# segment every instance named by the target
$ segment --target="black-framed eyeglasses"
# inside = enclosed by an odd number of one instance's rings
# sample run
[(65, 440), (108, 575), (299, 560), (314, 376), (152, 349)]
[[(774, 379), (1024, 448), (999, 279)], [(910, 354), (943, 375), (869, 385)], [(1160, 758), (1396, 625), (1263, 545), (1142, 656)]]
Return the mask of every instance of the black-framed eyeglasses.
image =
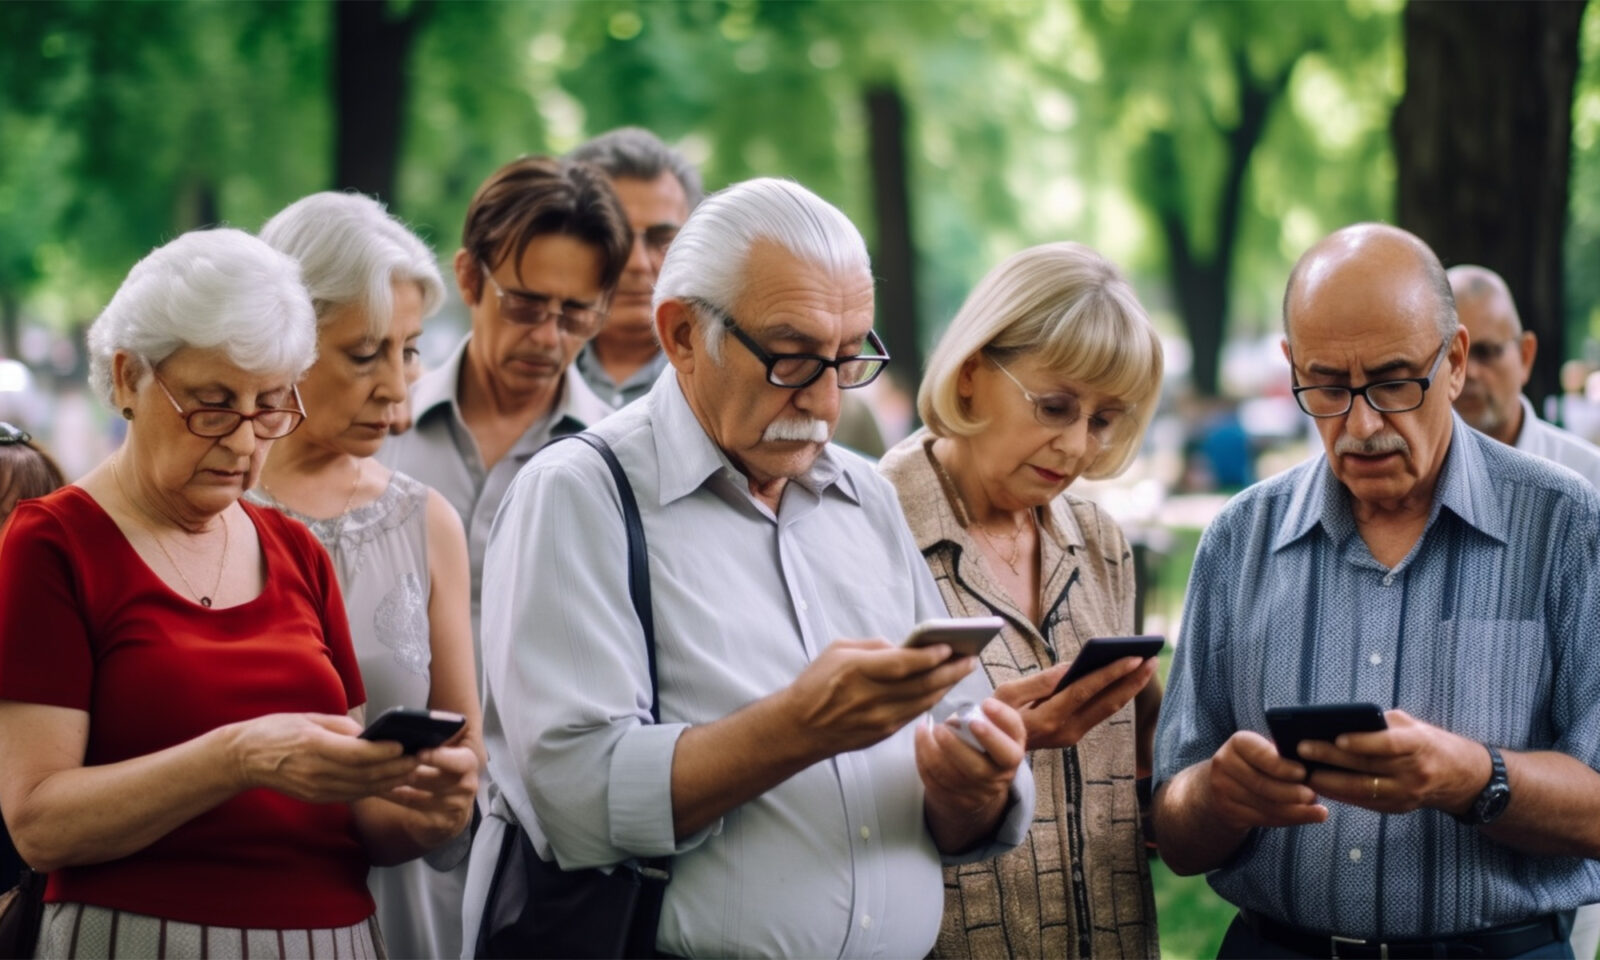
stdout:
[(485, 263), (479, 265), (497, 297), (500, 315), (512, 324), (531, 328), (540, 326), (556, 317), (561, 332), (583, 339), (588, 339), (598, 334), (609, 313), (601, 308), (563, 300), (556, 296), (532, 291), (506, 290), (499, 285)]
[[(1009, 379), (1013, 382), (1033, 407), (1034, 416), (1037, 422), (1049, 429), (1059, 431), (1072, 427), (1083, 415), (1081, 401), (1075, 394), (1064, 392), (1037, 395), (1031, 391), (997, 359), (988, 355), (989, 360)], [(1113, 441), (1120, 427), (1127, 419), (1127, 411), (1117, 408), (1109, 408), (1096, 411), (1088, 417), (1087, 438), (1098, 448), (1103, 449)]]
[(4, 421), (0, 421), (0, 446), (15, 444), (27, 444), (32, 440), (32, 436), (22, 429)]
[(720, 308), (697, 298), (694, 303), (718, 317), (725, 328), (766, 367), (768, 383), (788, 389), (801, 389), (815, 381), (829, 368), (836, 369), (839, 389), (852, 389), (864, 387), (880, 375), (891, 358), (881, 340), (871, 330), (867, 333), (866, 344), (872, 351), (834, 358), (802, 353), (774, 353), (766, 350), (738, 325), (733, 317)]
[(192, 411), (185, 411), (158, 375), (154, 373), (152, 364), (152, 375), (178, 413), (185, 421), (187, 429), (194, 435), (209, 439), (215, 439), (228, 436), (235, 432), (243, 422), (249, 421), (256, 438), (265, 440), (278, 439), (291, 434), (304, 419), (305, 415), (297, 386), (291, 388), (297, 409), (265, 407), (250, 415), (226, 408), (202, 406)]
[(1349, 412), (1356, 396), (1362, 396), (1373, 410), (1382, 413), (1401, 413), (1416, 409), (1423, 403), (1426, 391), (1432, 384), (1453, 337), (1446, 336), (1427, 375), (1423, 377), (1377, 381), (1358, 388), (1343, 386), (1295, 386), (1292, 391), (1301, 409), (1312, 417), (1323, 418), (1343, 416)]

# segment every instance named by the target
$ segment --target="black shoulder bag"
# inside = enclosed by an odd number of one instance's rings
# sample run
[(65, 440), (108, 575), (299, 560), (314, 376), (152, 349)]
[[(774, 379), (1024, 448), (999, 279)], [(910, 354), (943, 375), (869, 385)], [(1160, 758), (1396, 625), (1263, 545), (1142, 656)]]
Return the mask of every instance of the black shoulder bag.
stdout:
[[(475, 949), (478, 958), (610, 958), (655, 956), (656, 933), (666, 885), (670, 878), (670, 857), (617, 865), (609, 874), (594, 868), (564, 872), (554, 861), (541, 860), (521, 825), (512, 820), (507, 824), (489, 889)], [(630, 482), (610, 447), (596, 434), (585, 432), (557, 438), (550, 443), (577, 437), (592, 446), (607, 463), (619, 492), (628, 542), (628, 572), (630, 597), (644, 633), (650, 677), (652, 722), (660, 723), (655, 644), (644, 530)]]

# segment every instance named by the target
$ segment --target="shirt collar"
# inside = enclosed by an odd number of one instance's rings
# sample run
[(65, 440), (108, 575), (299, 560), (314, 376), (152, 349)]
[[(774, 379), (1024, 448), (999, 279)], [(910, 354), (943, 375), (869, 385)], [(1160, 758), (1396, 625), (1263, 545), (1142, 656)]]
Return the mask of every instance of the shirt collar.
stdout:
[[(1482, 442), (1493, 442), (1468, 427), (1453, 410), (1449, 446), (1436, 487), (1428, 525), (1431, 526), (1441, 509), (1447, 509), (1463, 521), (1483, 533), (1502, 542), (1508, 538), (1507, 522), (1488, 483), (1482, 482), (1487, 477)], [(1349, 492), (1331, 471), (1325, 450), (1308, 468), (1305, 476), (1296, 482), (1285, 520), (1271, 544), (1274, 551), (1283, 549), (1306, 535), (1320, 523), (1334, 543), (1342, 543), (1356, 531)]]
[(460, 341), (446, 360), (439, 366), (420, 377), (411, 390), (414, 419), (418, 422), (435, 408), (441, 405), (457, 406), (457, 388), (461, 366), (467, 345), (471, 338), (470, 333)]
[[(711, 439), (688, 404), (674, 367), (669, 364), (660, 374), (648, 395), (658, 464), (660, 500), (664, 506), (697, 490), (721, 470), (748, 490), (746, 477)], [(853, 477), (845, 469), (830, 443), (804, 474), (791, 480), (819, 496), (832, 487), (852, 502), (859, 504), (859, 494)]]
[[(579, 373), (569, 365), (562, 378), (562, 384), (553, 409), (540, 423), (550, 423), (550, 436), (579, 431), (609, 415), (613, 409), (590, 388)], [(413, 416), (418, 423), (438, 407), (449, 407), (457, 421), (461, 420), (458, 391), (462, 363), (471, 337), (469, 332), (440, 366), (421, 377), (412, 388)], [(524, 437), (512, 448), (512, 455), (526, 458), (536, 451), (543, 441), (526, 442)], [(536, 428), (529, 433), (539, 433)]]

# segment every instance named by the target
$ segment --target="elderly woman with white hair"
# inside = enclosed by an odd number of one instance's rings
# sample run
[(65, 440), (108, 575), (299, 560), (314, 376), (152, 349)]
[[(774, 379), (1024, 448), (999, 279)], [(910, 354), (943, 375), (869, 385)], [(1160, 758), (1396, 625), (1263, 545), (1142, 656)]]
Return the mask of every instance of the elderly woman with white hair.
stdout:
[(1121, 474), (1137, 451), (1158, 399), (1163, 365), (1161, 344), (1132, 290), (1113, 265), (1083, 245), (1058, 242), (1021, 251), (995, 268), (968, 297), (932, 355), (917, 400), (925, 427), (889, 451), (878, 468), (896, 486), (904, 513), (953, 616), (1001, 615), (1007, 625), (981, 658), (998, 697), (1022, 712), (1037, 792), (1033, 824), (1025, 844), (999, 859), (947, 869), (945, 913), (935, 956), (1157, 956), (1158, 948), (1152, 892), (1135, 793), (1136, 773), (1147, 774), (1160, 690), (1153, 659), (1123, 658), (1056, 691), (1061, 678), (1086, 639), (1132, 634), (1135, 582), (1130, 547), (1116, 523), (1098, 506), (1066, 491), (1075, 480)]
[[(420, 706), (463, 714), (469, 719), (459, 741), (482, 756), (481, 718), (472, 645), (467, 541), (459, 517), (444, 497), (410, 476), (390, 470), (373, 458), (402, 409), (424, 321), (443, 299), (444, 284), (430, 249), (374, 200), (357, 194), (322, 192), (300, 199), (272, 218), (259, 234), (272, 247), (297, 259), (317, 316), (317, 360), (298, 386), (308, 414), (299, 429), (273, 446), (251, 499), (304, 522), (329, 551), (338, 575), (370, 711)], [(451, 843), (418, 860), (373, 870), (368, 878), (387, 948), (398, 957), (459, 957), (462, 889), (471, 837), (464, 828)]]
[(361, 740), (358, 715), (365, 698), (333, 565), (303, 525), (242, 500), (274, 441), (291, 434), (304, 417), (295, 384), (315, 356), (315, 319), (295, 261), (239, 230), (183, 234), (136, 265), (89, 333), (92, 386), (129, 422), (123, 445), (77, 483), (17, 507), (0, 542), (0, 807), (24, 860), (48, 876), (36, 956), (378, 956), (384, 953), (365, 879), (369, 865), (410, 858), (459, 831), (475, 789), (477, 756), (455, 745), (405, 756), (399, 743)]

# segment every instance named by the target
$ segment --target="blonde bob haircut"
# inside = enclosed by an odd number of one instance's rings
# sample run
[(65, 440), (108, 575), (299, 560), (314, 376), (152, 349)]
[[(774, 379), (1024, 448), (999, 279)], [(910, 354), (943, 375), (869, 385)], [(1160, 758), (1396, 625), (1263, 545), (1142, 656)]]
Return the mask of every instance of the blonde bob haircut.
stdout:
[(987, 274), (964, 302), (929, 359), (917, 399), (918, 413), (931, 432), (940, 437), (973, 436), (988, 425), (972, 417), (959, 391), (960, 373), (968, 362), (985, 356), (1002, 364), (1031, 356), (1056, 376), (1103, 393), (1128, 407), (1123, 427), (1082, 475), (1093, 480), (1122, 474), (1136, 454), (1157, 405), (1163, 374), (1163, 353), (1160, 340), (1130, 285), (1112, 263), (1082, 244), (1060, 242), (1028, 248), (1006, 259)]

